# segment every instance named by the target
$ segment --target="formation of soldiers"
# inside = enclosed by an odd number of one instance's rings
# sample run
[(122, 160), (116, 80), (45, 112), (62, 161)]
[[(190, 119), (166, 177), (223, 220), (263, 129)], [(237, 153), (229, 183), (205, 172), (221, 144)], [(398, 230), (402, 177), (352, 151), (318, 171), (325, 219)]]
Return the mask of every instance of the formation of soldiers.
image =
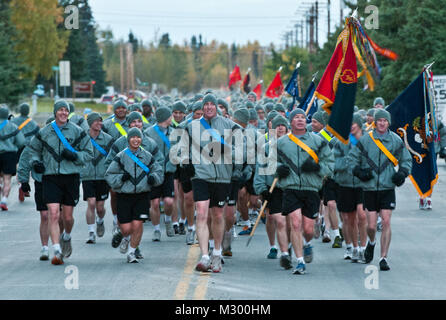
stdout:
[[(247, 97), (208, 91), (183, 100), (165, 96), (151, 98), (130, 106), (120, 99), (114, 102), (113, 115), (104, 120), (101, 114), (93, 112), (84, 117), (77, 115), (73, 104), (60, 99), (54, 105), (54, 114), (41, 129), (29, 116), (29, 105), (23, 103), (19, 108), (21, 116), (8, 121), (8, 108), (0, 107), (0, 167), (3, 181), (0, 208), (6, 210), (12, 175), (18, 174), (20, 202), (30, 195), (30, 175), (34, 181), (34, 199), (41, 218), (40, 229), (41, 250), (40, 260), (50, 260), (49, 238), (52, 244), (52, 264), (59, 265), (72, 254), (71, 235), (74, 225), (73, 212), (79, 200), (81, 183), (83, 198), (87, 203), (88, 243), (93, 244), (104, 235), (105, 202), (109, 196), (113, 216), (112, 247), (125, 254), (129, 263), (136, 263), (144, 258), (141, 248), (145, 221), (150, 220), (154, 228), (152, 241), (162, 241), (160, 223), (163, 216), (166, 236), (186, 235), (186, 245), (199, 243), (201, 255), (195, 270), (203, 272), (221, 272), (224, 257), (233, 256), (231, 245), (239, 223), (243, 228), (239, 235), (250, 235), (253, 225), (250, 216), (258, 214), (263, 201), (267, 201), (265, 219), (270, 248), (267, 259), (279, 259), (282, 268), (293, 269), (293, 253), (296, 263), (293, 274), (305, 274), (307, 265), (313, 261), (313, 240), (319, 238), (337, 248), (345, 247), (343, 258), (354, 262), (369, 263), (375, 258), (376, 232), (381, 230), (379, 263), (381, 270), (389, 270), (388, 255), (391, 237), (391, 216), (396, 207), (395, 188), (401, 186), (411, 171), (411, 158), (400, 137), (388, 129), (392, 120), (381, 98), (375, 99), (373, 108), (366, 111), (355, 108), (349, 143), (345, 145), (325, 130), (329, 115), (320, 109), (309, 119), (304, 110), (297, 108), (286, 97), (258, 99), (252, 91)], [(438, 147), (440, 157), (446, 157), (445, 145)]]

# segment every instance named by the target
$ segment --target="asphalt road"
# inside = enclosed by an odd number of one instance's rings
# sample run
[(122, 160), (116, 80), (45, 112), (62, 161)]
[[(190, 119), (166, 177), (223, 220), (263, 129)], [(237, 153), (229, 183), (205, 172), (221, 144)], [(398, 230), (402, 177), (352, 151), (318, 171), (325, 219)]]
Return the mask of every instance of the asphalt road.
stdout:
[(200, 256), (198, 245), (190, 246), (185, 245), (185, 236), (167, 237), (162, 225), (162, 241), (157, 243), (151, 241), (153, 228), (150, 222), (145, 224), (141, 249), (146, 258), (139, 264), (127, 264), (125, 255), (110, 246), (112, 221), (110, 206), (107, 201), (106, 234), (93, 245), (85, 244), (88, 235), (85, 217), (86, 203), (81, 201), (75, 209), (75, 225), (72, 233), (73, 253), (62, 266), (54, 266), (49, 262), (39, 261), (40, 242), (38, 233), (39, 217), (31, 197), (21, 204), (17, 199), (17, 184), (14, 184), (9, 203), (9, 211), (0, 213), (0, 299), (42, 299), (47, 300), (70, 299), (101, 299), (226, 300), (246, 300), (360, 299), (446, 299), (445, 267), (446, 263), (446, 178), (446, 166), (442, 159), (439, 163), (439, 180), (433, 193), (433, 211), (419, 211), (418, 206), (418, 195), (408, 179), (397, 191), (397, 208), (392, 215), (392, 239), (389, 256), (390, 272), (378, 272), (379, 244), (375, 251), (375, 258), (370, 265), (354, 264), (343, 260), (344, 249), (334, 249), (318, 240), (313, 240), (314, 258), (312, 263), (307, 265), (307, 274), (302, 276), (293, 275), (291, 270), (283, 270), (279, 265), (279, 260), (270, 260), (266, 258), (269, 248), (264, 225), (260, 224), (250, 246), (246, 247), (247, 237), (240, 236), (233, 242), (233, 257), (225, 259), (222, 274), (201, 274), (193, 270)]

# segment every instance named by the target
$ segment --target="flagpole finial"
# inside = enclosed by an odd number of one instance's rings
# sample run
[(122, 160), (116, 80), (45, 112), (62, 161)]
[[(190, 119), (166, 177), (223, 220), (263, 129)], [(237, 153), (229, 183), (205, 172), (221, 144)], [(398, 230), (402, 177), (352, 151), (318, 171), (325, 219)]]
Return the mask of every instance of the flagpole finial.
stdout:
[(263, 79), (261, 80), (260, 81), (259, 83), (263, 83)]
[(314, 73), (312, 77), (312, 81), (314, 81), (315, 80), (317, 76), (319, 71), (318, 71)]
[(251, 70), (250, 66), (247, 71), (248, 74)]
[(425, 70), (429, 70), (435, 62), (434, 60), (433, 62), (424, 66)]
[(281, 65), (278, 71), (279, 73), (280, 71), (281, 73), (282, 67)]
[(296, 65), (296, 69), (297, 69), (301, 66), (301, 62), (299, 61)]

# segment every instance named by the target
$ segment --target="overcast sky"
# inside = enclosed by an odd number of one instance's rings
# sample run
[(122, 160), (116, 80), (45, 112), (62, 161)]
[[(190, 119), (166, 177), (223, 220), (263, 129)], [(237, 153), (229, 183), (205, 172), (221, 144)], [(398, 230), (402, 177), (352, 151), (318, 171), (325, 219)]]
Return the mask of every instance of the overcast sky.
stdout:
[[(190, 41), (192, 35), (202, 34), (204, 41), (209, 42), (214, 39), (220, 42), (243, 44), (257, 40), (264, 46), (271, 44), (281, 45), (285, 42), (282, 38), (283, 33), (290, 30), (297, 20), (302, 20), (302, 14), (296, 14), (297, 9), (305, 7), (305, 3), (315, 2), (308, 0), (303, 1), (295, 0), (139, 0), (91, 0), (90, 4), (96, 21), (102, 29), (110, 27), (116, 39), (127, 39), (129, 31), (132, 30), (136, 37), (147, 43), (154, 40), (156, 32), (159, 39), (163, 33), (168, 32), (171, 40), (175, 43), (182, 44), (185, 40)], [(320, 11), (319, 38), (323, 43), (327, 30), (327, 1), (319, 1)], [(335, 23), (339, 23), (339, 0), (332, 0), (332, 12), (337, 12), (332, 19), (336, 19)]]

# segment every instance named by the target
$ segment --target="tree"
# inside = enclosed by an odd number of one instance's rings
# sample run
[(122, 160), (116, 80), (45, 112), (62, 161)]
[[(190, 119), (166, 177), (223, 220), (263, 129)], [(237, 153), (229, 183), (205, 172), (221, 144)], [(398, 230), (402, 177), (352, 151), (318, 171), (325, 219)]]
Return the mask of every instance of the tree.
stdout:
[(21, 95), (27, 92), (31, 86), (31, 82), (24, 75), (29, 71), (27, 66), (23, 62), (15, 48), (17, 44), (15, 40), (17, 37), (17, 31), (11, 21), (10, 14), (9, 1), (2, 1), (0, 4), (0, 103), (5, 103), (15, 105), (19, 102)]
[(94, 96), (99, 96), (105, 92), (106, 86), (105, 78), (106, 74), (103, 66), (104, 60), (99, 48), (96, 33), (97, 31), (91, 8), (88, 3), (88, 0), (61, 0), (62, 6), (73, 5), (79, 8), (79, 29), (73, 29), (70, 34), (67, 49), (62, 60), (69, 60), (71, 65), (71, 76), (73, 81), (95, 81), (94, 92)]
[(57, 27), (64, 21), (62, 9), (58, 4), (58, 0), (12, 0), (10, 4), (11, 8), (11, 20), (17, 28), (16, 48), (21, 54), (26, 64), (30, 67), (29, 71), (29, 75), (33, 80), (39, 74), (48, 79), (52, 76), (52, 66), (57, 65), (59, 60), (62, 56), (66, 49), (69, 32)]

